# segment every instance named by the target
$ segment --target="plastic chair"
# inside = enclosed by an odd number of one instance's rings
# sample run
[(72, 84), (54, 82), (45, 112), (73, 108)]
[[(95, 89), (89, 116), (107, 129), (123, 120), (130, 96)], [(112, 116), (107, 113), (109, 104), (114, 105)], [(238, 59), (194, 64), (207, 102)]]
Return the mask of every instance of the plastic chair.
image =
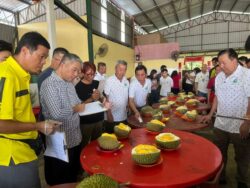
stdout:
[(224, 167), (224, 163), (222, 163), (220, 168), (214, 178), (205, 182), (202, 183), (196, 186), (196, 188), (219, 188), (219, 181), (220, 175)]

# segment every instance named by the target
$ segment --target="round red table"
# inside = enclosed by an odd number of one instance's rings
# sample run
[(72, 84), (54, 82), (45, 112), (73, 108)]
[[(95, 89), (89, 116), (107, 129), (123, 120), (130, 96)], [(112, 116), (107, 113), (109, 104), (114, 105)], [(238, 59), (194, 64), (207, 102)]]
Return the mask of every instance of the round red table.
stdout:
[(143, 167), (139, 166), (132, 161), (131, 154), (131, 149), (138, 144), (154, 144), (154, 139), (155, 135), (150, 134), (143, 128), (139, 129), (133, 129), (128, 139), (122, 140), (124, 147), (115, 152), (103, 152), (98, 149), (97, 141), (93, 141), (82, 150), (80, 158), (82, 167), (90, 174), (103, 173), (122, 183), (126, 182), (130, 182), (130, 187), (152, 187), (150, 188), (162, 187), (181, 188), (199, 184), (212, 178), (218, 171), (222, 162), (222, 157), (218, 148), (211, 142), (199, 136), (186, 132), (170, 129), (164, 131), (166, 131), (174, 133), (181, 138), (181, 144), (180, 148), (174, 151), (161, 151), (161, 156), (164, 162), (152, 167)]

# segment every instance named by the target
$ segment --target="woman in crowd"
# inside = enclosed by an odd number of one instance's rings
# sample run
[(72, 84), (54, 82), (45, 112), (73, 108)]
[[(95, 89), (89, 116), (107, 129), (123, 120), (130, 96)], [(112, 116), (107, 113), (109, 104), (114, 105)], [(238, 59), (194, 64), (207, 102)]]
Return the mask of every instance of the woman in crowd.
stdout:
[(148, 78), (151, 80), (151, 93), (149, 97), (149, 104), (152, 105), (153, 103), (157, 103), (159, 100), (159, 88), (158, 90), (159, 84), (157, 78), (157, 70), (153, 69), (153, 71), (152, 69)]
[(171, 92), (173, 92), (176, 96), (178, 94), (180, 90), (180, 86), (181, 78), (177, 71), (178, 70), (174, 70), (171, 75), (171, 77), (173, 81), (173, 87), (171, 88)]
[[(94, 77), (96, 72), (96, 68), (94, 64), (92, 63), (86, 62), (83, 64), (82, 73), (83, 76), (80, 82), (79, 81), (75, 87), (78, 95), (78, 96), (81, 100), (85, 104), (100, 100), (100, 94), (98, 90), (99, 81), (94, 80)], [(100, 112), (95, 114), (83, 116), (80, 117), (80, 125), (82, 136), (82, 148), (88, 144), (91, 141), (96, 139), (102, 134), (103, 128), (104, 112)]]

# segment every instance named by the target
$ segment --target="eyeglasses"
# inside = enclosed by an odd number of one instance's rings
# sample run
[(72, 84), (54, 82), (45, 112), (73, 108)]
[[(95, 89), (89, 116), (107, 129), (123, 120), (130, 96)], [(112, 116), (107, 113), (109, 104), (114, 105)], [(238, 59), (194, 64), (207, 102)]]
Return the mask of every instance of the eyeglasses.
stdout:
[(87, 75), (87, 73), (84, 75), (93, 77), (95, 74), (93, 73), (88, 73)]

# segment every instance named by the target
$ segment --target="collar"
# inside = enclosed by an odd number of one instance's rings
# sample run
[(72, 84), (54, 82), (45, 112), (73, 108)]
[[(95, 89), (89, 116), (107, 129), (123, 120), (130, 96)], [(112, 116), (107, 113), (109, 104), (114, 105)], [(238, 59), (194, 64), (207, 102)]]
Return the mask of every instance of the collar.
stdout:
[(10, 66), (17, 72), (20, 77), (26, 78), (30, 79), (31, 76), (30, 75), (27, 71), (23, 69), (19, 63), (11, 56), (9, 57), (8, 57), (6, 61), (9, 65)]
[(120, 82), (123, 83), (125, 80), (126, 79), (125, 76), (121, 79), (123, 80), (119, 80), (116, 75), (114, 75), (115, 79)]
[(226, 78), (226, 74), (223, 72), (224, 73), (224, 77), (227, 79), (234, 78), (232, 77), (237, 77), (240, 72), (241, 71), (243, 67), (239, 65), (237, 65), (237, 67), (235, 71), (230, 75), (227, 77)]
[(67, 81), (64, 80), (58, 75), (57, 74), (54, 70), (51, 75), (56, 81), (65, 82)]

